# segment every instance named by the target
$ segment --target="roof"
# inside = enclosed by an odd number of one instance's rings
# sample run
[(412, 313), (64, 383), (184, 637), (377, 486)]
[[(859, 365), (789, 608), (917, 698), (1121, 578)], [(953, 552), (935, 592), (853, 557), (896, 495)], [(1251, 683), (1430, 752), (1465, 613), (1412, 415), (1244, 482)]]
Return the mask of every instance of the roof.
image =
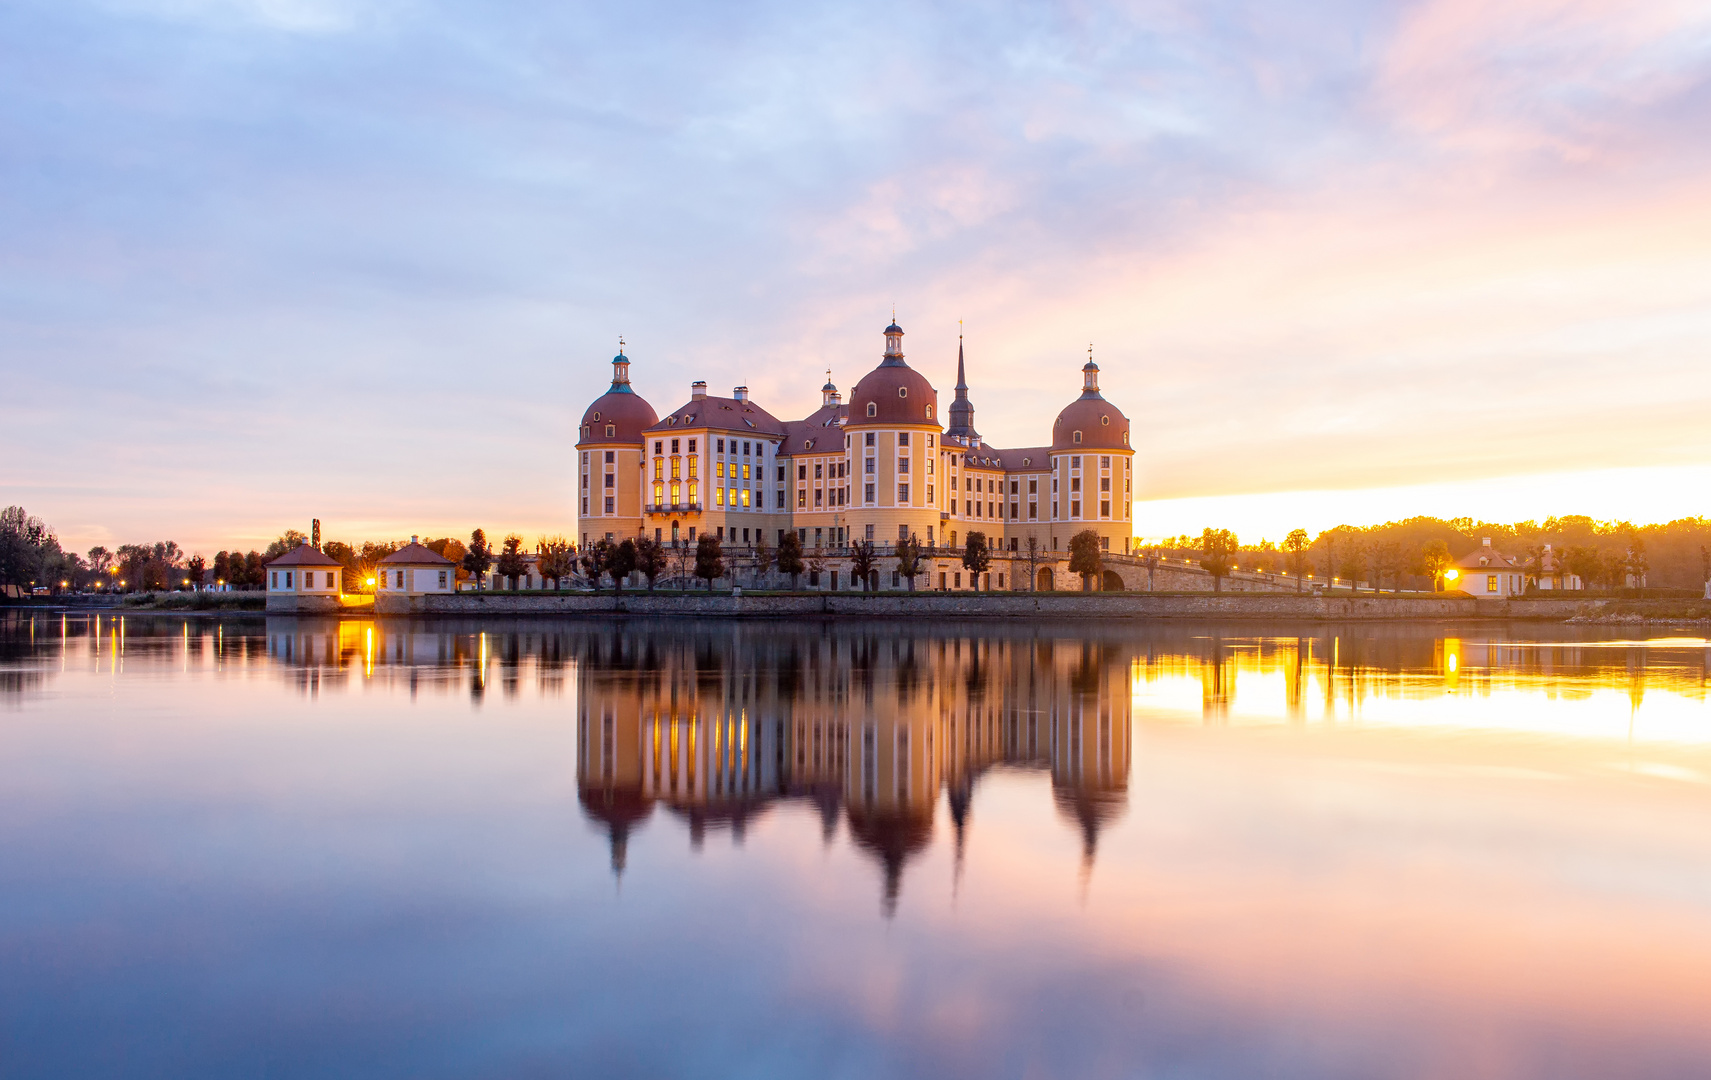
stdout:
[(667, 414), (645, 429), (649, 435), (686, 428), (704, 428), (715, 431), (732, 432), (748, 435), (783, 437), (787, 425), (753, 402), (723, 397), (708, 396), (692, 400)]
[(380, 560), (381, 565), (393, 564), (443, 566), (454, 566), (452, 561), (438, 554), (419, 542), (412, 542)]
[(304, 544), (264, 564), (273, 567), (306, 566), (341, 566), (339, 562), (311, 545)]
[[(937, 392), (922, 374), (909, 366), (899, 357), (889, 357), (863, 377), (852, 390), (849, 397), (849, 426), (929, 425), (937, 428)], [(874, 406), (874, 414), (869, 416), (867, 410), (870, 403)]]
[[(1454, 563), (1458, 568), (1473, 570), (1505, 570), (1522, 568), (1520, 563), (1490, 547), (1480, 546)], [(1481, 559), (1487, 560), (1481, 563)]]
[[(1130, 422), (1122, 411), (1102, 397), (1097, 390), (1088, 390), (1058, 414), (1052, 430), (1054, 450), (1071, 452), (1103, 449), (1128, 450)], [(1077, 430), (1081, 432), (1081, 442), (1075, 442), (1074, 434)]]
[[(638, 444), (642, 441), (642, 431), (657, 420), (657, 414), (648, 402), (626, 385), (621, 390), (615, 387), (600, 396), (586, 410), (579, 428), (579, 446), (609, 444), (613, 443)], [(608, 423), (615, 429), (612, 436), (605, 434)]]
[(843, 430), (837, 423), (839, 418), (847, 416), (847, 406), (837, 405), (822, 408), (803, 420), (786, 422), (785, 437), (778, 451), (780, 457), (811, 453), (843, 453)]

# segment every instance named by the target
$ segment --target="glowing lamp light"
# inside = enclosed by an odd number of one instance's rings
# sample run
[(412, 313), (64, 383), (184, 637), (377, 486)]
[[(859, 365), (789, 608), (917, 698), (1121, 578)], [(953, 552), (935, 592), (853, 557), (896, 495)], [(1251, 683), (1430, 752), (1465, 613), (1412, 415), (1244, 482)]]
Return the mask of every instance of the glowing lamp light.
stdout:
[(1456, 568), (1451, 568), (1446, 571), (1444, 576), (1447, 581), (1453, 581), (1459, 578), (1459, 572)]
[(1449, 653), (1446, 659), (1446, 664), (1448, 672), (1454, 674), (1458, 669), (1458, 659), (1455, 653)]

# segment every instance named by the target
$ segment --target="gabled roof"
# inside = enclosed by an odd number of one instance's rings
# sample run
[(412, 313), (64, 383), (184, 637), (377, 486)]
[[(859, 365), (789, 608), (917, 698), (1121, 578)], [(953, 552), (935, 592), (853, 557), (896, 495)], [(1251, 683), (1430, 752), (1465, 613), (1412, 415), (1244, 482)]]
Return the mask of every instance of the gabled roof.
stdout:
[(279, 567), (302, 566), (330, 567), (343, 565), (312, 545), (304, 544), (266, 563), (269, 567)]
[(412, 542), (380, 560), (381, 565), (394, 564), (440, 566), (454, 566), (452, 561), (438, 554), (419, 542)]
[(785, 434), (785, 424), (751, 401), (709, 396), (693, 400), (667, 413), (644, 431), (650, 436), (686, 428), (705, 428), (713, 431), (738, 433), (743, 435), (781, 437)]
[(1488, 546), (1481, 546), (1454, 563), (1458, 568), (1470, 570), (1507, 570), (1520, 569), (1522, 564)]

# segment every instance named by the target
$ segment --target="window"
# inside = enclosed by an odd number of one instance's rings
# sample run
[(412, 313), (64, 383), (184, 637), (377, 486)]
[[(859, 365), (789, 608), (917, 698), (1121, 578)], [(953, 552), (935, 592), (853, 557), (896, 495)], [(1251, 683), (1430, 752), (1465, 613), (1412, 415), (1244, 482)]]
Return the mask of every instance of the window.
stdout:
[(751, 479), (751, 475), (750, 471), (751, 467), (747, 462), (742, 465), (742, 479), (747, 480)]
[(604, 459), (606, 463), (610, 464), (615, 462), (615, 451), (606, 451), (605, 454)]
[(615, 474), (607, 473), (605, 476), (605, 481), (604, 486), (608, 489), (615, 488)]
[(653, 502), (657, 505), (663, 501), (664, 497), (664, 484), (660, 482), (656, 482), (653, 486)]
[(1110, 420), (1109, 415), (1103, 415), (1101, 418), (1101, 422), (1102, 426), (1109, 426)]
[(1497, 575), (1487, 575), (1487, 592), (1498, 592)]
[(900, 457), (898, 460), (898, 470), (899, 474), (907, 474), (910, 470), (910, 459), (906, 457)]
[(1105, 517), (1110, 517), (1110, 504), (1109, 500), (1101, 500), (1101, 515)]
[(680, 453), (680, 441), (676, 438), (671, 441), (671, 453), (675, 455)]
[[(935, 445), (934, 436), (931, 434), (927, 434), (927, 445), (930, 449)], [(931, 408), (929, 405), (928, 417), (931, 418)]]
[(874, 432), (867, 432), (865, 439), (865, 446), (876, 446), (876, 437)]
[(400, 589), (404, 588), (404, 571), (400, 570), (396, 572), (396, 587)]
[(1019, 481), (1014, 480), (1010, 481), (1009, 493), (1012, 495), (1018, 494), (1019, 488)]
[[(807, 477), (807, 467), (806, 463), (798, 466), (798, 480), (806, 481)], [(818, 479), (820, 466), (816, 465), (816, 476)]]
[(716, 441), (716, 452), (722, 454), (725, 452), (725, 440), (721, 438)]
[(908, 390), (906, 386), (900, 386), (898, 389), (898, 396), (901, 398), (907, 398), (908, 394)]
[(1036, 520), (1038, 516), (1038, 506), (1037, 502), (1030, 502), (1028, 516), (1030, 520)]
[(588, 514), (588, 500), (585, 495), (581, 500), (581, 508), (580, 512), (583, 516)]
[(724, 461), (721, 460), (716, 462), (716, 478), (724, 478), (726, 474), (725, 470), (726, 466)]
[(875, 496), (874, 493), (875, 489), (875, 485), (871, 483), (865, 484), (865, 501), (869, 504), (873, 504)]
[(615, 424), (606, 424), (606, 437), (615, 437)]
[[(799, 489), (797, 493), (797, 508), (805, 508), (806, 504), (806, 489)], [(816, 505), (819, 504), (817, 499)]]
[(279, 588), (279, 572), (273, 571), (271, 577), (271, 587), (276, 589)]
[(615, 499), (611, 496), (606, 496), (604, 500), (604, 512), (609, 515), (615, 513)]
[(750, 505), (750, 490), (745, 488), (741, 490), (741, 496), (742, 506), (747, 509)]
[(751, 456), (751, 443), (745, 441), (742, 445), (742, 454), (745, 456)]
[(786, 480), (786, 466), (781, 466), (777, 467), (776, 481), (781, 483)]
[(663, 465), (664, 463), (662, 458), (656, 458), (654, 461), (654, 479), (658, 480), (663, 478)]
[(1109, 456), (1102, 456), (1100, 460), (1100, 467), (1103, 469), (1109, 469), (1111, 466), (1111, 460)]
[(873, 540), (875, 537), (875, 527), (872, 523), (865, 526), (865, 539), (869, 541)]
[[(691, 456), (688, 460), (688, 470), (689, 476), (692, 480), (698, 478), (698, 457)], [(690, 452), (693, 454), (693, 445)]]
[(925, 408), (925, 416), (928, 420), (933, 418), (933, 406), (929, 403)]
[(1081, 505), (1079, 500), (1072, 500), (1071, 505), (1071, 517), (1079, 517), (1081, 514)]
[(1072, 437), (1072, 442), (1079, 445), (1082, 441), (1082, 432), (1078, 430), (1073, 432)]
[(865, 472), (870, 475), (876, 473), (876, 458), (869, 457), (865, 459)]
[(1072, 476), (1070, 479), (1070, 492), (1079, 492), (1081, 489), (1081, 478), (1078, 476)]
[(876, 416), (877, 409), (875, 403), (869, 402), (866, 407), (866, 415), (871, 418)]
[(907, 525), (900, 525), (898, 527), (898, 540), (906, 540), (909, 534)]
[(448, 572), (443, 570), (438, 572), (438, 587), (443, 589), (447, 587), (447, 578)]
[(910, 437), (908, 432), (900, 432), (898, 435), (898, 446), (910, 446)]
[(692, 455), (697, 453), (697, 439), (690, 439), (688, 442), (687, 452)]
[(927, 493), (926, 500), (928, 504), (934, 503), (935, 499), (934, 485), (929, 484), (927, 487)]
[(898, 487), (898, 501), (901, 503), (907, 503), (909, 500), (909, 484), (900, 484)]
[(654, 454), (659, 455), (663, 453), (663, 441), (655, 441), (654, 446)]
[(1028, 482), (1028, 493), (1031, 495), (1037, 495), (1038, 489), (1038, 480), (1031, 478)]

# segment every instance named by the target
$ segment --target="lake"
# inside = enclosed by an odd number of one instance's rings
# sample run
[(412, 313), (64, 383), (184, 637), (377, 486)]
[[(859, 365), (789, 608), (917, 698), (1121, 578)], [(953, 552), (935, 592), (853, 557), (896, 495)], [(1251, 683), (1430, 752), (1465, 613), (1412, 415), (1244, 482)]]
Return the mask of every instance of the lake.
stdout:
[(9, 612), (0, 621), (0, 1076), (22, 1077), (1698, 1077), (1711, 1072), (1711, 734), (1706, 640), (1635, 629), (1543, 626), (628, 621), (211, 619)]

